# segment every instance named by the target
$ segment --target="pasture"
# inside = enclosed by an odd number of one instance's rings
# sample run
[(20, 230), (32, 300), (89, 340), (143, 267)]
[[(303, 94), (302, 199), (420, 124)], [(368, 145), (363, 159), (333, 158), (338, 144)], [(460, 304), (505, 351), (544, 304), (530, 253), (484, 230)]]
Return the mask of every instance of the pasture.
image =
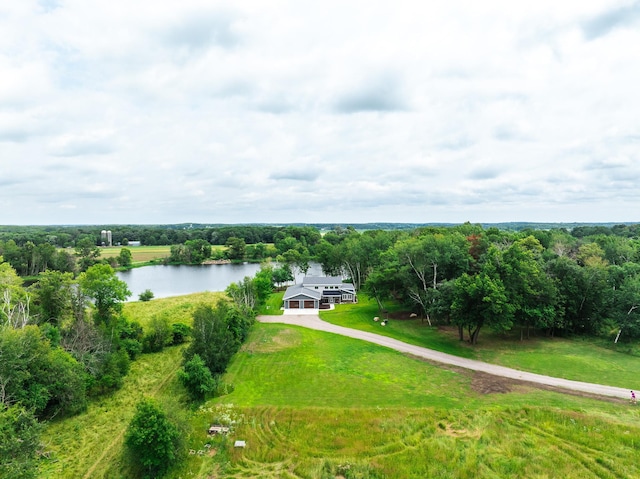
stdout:
[(122, 248), (126, 248), (130, 250), (132, 254), (132, 259), (133, 263), (143, 263), (166, 258), (170, 256), (170, 250), (171, 246), (167, 245), (163, 245), (161, 246), (126, 246), (100, 247), (101, 258), (107, 258), (116, 257), (119, 255)]
[[(169, 472), (167, 477), (224, 478), (490, 478), (519, 477), (610, 478), (640, 477), (640, 409), (627, 404), (564, 394), (510, 381), (493, 381), (490, 389), (484, 376), (467, 371), (441, 367), (369, 343), (293, 326), (257, 323), (225, 374), (228, 393), (198, 405), (189, 405), (175, 375), (181, 359), (181, 348), (170, 348), (159, 354), (144, 355), (135, 362), (122, 390), (93, 402), (85, 414), (49, 423), (43, 440), (51, 458), (42, 460), (39, 477), (130, 477), (121, 441), (136, 401), (144, 395), (155, 397), (178, 423), (183, 437), (183, 461)], [(125, 304), (125, 314), (144, 325), (156, 314), (168, 314), (172, 321), (190, 322), (190, 315), (197, 303), (215, 301), (215, 293)], [(465, 346), (449, 333), (414, 325), (390, 320), (388, 333), (463, 351), (472, 356), (490, 354), (489, 344), (482, 352)], [(333, 321), (352, 326), (359, 323), (357, 306), (335, 310)], [(572, 350), (595, 368), (609, 364), (610, 359), (585, 348)], [(205, 433), (210, 424), (219, 422), (232, 425), (230, 436), (210, 437)], [(566, 350), (549, 348), (544, 340), (535, 347), (548, 350), (549, 364), (561, 359)], [(365, 312), (360, 326), (381, 330)], [(245, 450), (232, 447), (235, 439), (246, 440)], [(508, 353), (512, 362), (528, 356)], [(621, 368), (633, 366), (620, 360)]]

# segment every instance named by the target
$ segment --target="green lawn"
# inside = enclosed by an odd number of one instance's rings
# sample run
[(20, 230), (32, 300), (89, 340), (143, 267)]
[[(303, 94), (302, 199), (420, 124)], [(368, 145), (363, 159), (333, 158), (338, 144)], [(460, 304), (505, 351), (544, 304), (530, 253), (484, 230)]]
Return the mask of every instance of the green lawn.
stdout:
[(479, 344), (475, 346), (459, 341), (456, 328), (431, 327), (420, 319), (402, 320), (390, 320), (385, 327), (372, 320), (376, 316), (381, 316), (375, 302), (361, 295), (359, 305), (340, 305), (335, 310), (320, 312), (322, 319), (331, 323), (388, 336), (403, 341), (456, 355), (480, 360), (522, 370), (563, 378), (640, 390), (640, 357), (602, 347), (597, 341), (582, 338), (572, 339), (536, 337), (522, 341), (517, 338), (508, 338), (485, 329), (481, 334)]
[[(640, 477), (640, 409), (627, 404), (572, 396), (506, 382), (500, 393), (485, 394), (477, 382), (483, 378), (471, 372), (441, 367), (365, 342), (293, 326), (256, 323), (241, 350), (233, 359), (224, 378), (231, 391), (198, 407), (189, 404), (174, 374), (181, 362), (181, 348), (170, 348), (159, 354), (143, 355), (135, 362), (122, 390), (92, 402), (86, 413), (49, 424), (42, 439), (51, 458), (42, 460), (39, 478), (131, 478), (122, 446), (123, 435), (136, 403), (143, 395), (154, 396), (180, 425), (183, 442), (183, 462), (169, 471), (168, 478), (364, 478), (421, 479), (427, 477), (450, 478), (615, 478)], [(496, 358), (537, 362), (531, 351), (508, 352), (516, 347), (497, 347), (491, 339), (483, 350), (458, 344), (454, 335), (408, 321), (391, 321), (384, 331), (402, 338), (467, 351), (476, 357), (490, 356), (492, 346)], [(154, 314), (168, 314), (171, 318), (190, 323), (190, 313), (198, 303), (216, 299), (212, 293), (126, 304), (125, 313), (145, 325)], [(379, 332), (384, 328), (371, 321), (369, 305), (365, 303), (322, 314), (334, 321)], [(210, 424), (233, 421), (229, 437), (207, 437), (206, 430)], [(540, 351), (546, 349), (550, 369), (566, 350), (554, 350), (539, 340)], [(574, 351), (580, 351), (584, 362), (589, 357), (589, 346), (577, 341)], [(235, 439), (246, 440), (246, 449), (233, 448)], [(594, 364), (605, 364), (607, 359), (593, 353)]]

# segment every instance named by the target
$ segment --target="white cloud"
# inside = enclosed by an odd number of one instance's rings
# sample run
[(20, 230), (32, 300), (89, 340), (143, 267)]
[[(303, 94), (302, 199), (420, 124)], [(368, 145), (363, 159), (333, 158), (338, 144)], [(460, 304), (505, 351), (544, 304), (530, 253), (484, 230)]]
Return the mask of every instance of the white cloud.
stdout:
[(605, 0), (554, 2), (374, 2), (225, 2), (202, 0), (123, 2), (27, 0), (0, 5), (0, 200), (4, 223), (62, 223), (356, 221), (632, 221), (640, 199), (637, 189), (640, 134), (635, 92), (640, 81), (639, 2)]

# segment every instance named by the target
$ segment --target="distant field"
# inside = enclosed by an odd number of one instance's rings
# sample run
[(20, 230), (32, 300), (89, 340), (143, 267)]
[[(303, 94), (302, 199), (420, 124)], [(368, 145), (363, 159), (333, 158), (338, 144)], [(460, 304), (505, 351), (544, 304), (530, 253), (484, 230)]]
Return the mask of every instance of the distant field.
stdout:
[[(162, 246), (126, 246), (124, 247), (130, 250), (132, 254), (132, 260), (134, 263), (151, 261), (155, 259), (169, 258), (171, 246), (167, 245)], [(100, 250), (102, 258), (109, 258), (118, 256), (122, 247), (116, 246), (118, 247), (101, 247)]]
[[(112, 247), (101, 247), (100, 250), (102, 258), (107, 258), (119, 256), (121, 248), (126, 248), (130, 250), (132, 254), (132, 259), (133, 263), (139, 263), (148, 262), (153, 260), (166, 258), (170, 256), (171, 245), (163, 245), (161, 246), (126, 246), (122, 247), (118, 246)], [(213, 245), (211, 250), (224, 249), (225, 247), (221, 245)]]

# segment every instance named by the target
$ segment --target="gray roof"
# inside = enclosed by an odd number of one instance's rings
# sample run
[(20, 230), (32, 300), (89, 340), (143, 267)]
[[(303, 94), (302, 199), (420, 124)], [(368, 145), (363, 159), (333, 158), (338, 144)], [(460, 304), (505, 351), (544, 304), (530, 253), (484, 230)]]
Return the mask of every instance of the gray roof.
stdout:
[(302, 281), (303, 286), (309, 284), (316, 285), (340, 285), (343, 283), (343, 279), (341, 277), (329, 276), (305, 276)]
[(297, 296), (303, 295), (313, 299), (320, 300), (322, 296), (321, 292), (307, 288), (301, 285), (294, 285), (288, 287), (283, 297), (283, 300), (287, 300), (293, 298)]

